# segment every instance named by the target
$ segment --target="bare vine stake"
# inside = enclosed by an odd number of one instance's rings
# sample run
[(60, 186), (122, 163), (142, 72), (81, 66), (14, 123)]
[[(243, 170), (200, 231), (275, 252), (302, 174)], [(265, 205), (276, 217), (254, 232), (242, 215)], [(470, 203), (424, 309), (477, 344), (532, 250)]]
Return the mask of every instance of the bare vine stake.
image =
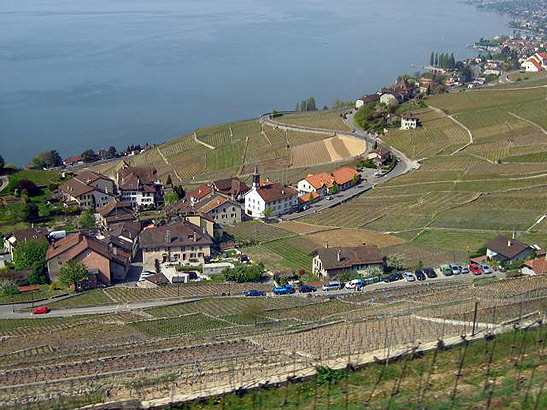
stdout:
[(441, 342), (441, 340), (439, 340), (435, 349), (431, 364), (426, 380), (424, 384), (422, 393), (419, 402), (419, 406), (421, 407), (422, 402), (429, 387), (431, 377), (434, 371), (436, 361), (439, 349)]
[(400, 375), (393, 388), (391, 393), (387, 408), (390, 409), (394, 398), (399, 392), (400, 390), (400, 386), (404, 378), (408, 363), (410, 354), (406, 354), (403, 368)]
[[(529, 395), (533, 382), (535, 374), (537, 367), (541, 361), (543, 355), (543, 351), (545, 339), (545, 336), (547, 336), (547, 330), (545, 335), (542, 335), (541, 328), (538, 331), (538, 336), (536, 337), (535, 344), (538, 351), (537, 355), (538, 357), (538, 362), (536, 362), (536, 366), (533, 367), (531, 376), (530, 377), (530, 381), (528, 384), (526, 394), (524, 399), (524, 403), (528, 402)], [(540, 343), (543, 346), (539, 347)]]
[(486, 406), (486, 410), (489, 410), (490, 408), (493, 395), (497, 377), (494, 377), (493, 381), (488, 394), (487, 404)]
[(516, 390), (520, 392), (520, 379), (522, 371), (522, 364), (525, 353), (526, 348), (527, 336), (527, 331), (525, 331), (522, 335), (522, 339), (521, 344), (519, 357), (518, 357), (516, 365), (517, 367), (517, 375), (515, 381), (515, 386)]
[(489, 387), (490, 385), (489, 381), (491, 365), (493, 360), (494, 353), (496, 346), (497, 339), (494, 336), (492, 344), (488, 361), (487, 368), (485, 374), (485, 381), (483, 389), (483, 393), (485, 393)]
[(454, 387), (451, 396), (451, 408), (453, 408), (456, 397), (458, 384), (460, 377), (461, 379), (463, 367), (465, 362), (465, 358), (467, 353), (467, 350), (469, 343), (466, 339), (462, 348), (463, 350), (459, 363), (458, 370), (455, 379)]
[(539, 391), (538, 394), (536, 402), (534, 406), (534, 410), (537, 410), (541, 399), (541, 397), (545, 383), (546, 378), (543, 378), (541, 386)]
[(474, 311), (473, 318), (473, 323), (472, 332), (471, 336), (475, 336), (476, 328), (477, 314), (478, 310), (478, 306), (479, 302), (477, 301), (475, 301)]

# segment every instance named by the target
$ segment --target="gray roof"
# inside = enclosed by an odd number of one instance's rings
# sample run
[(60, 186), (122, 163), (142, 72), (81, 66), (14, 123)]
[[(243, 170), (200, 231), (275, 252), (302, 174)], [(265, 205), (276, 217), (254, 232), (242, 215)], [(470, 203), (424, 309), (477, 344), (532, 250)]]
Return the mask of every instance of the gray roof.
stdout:
[(200, 245), (210, 245), (214, 242), (211, 237), (199, 227), (187, 221), (182, 221), (143, 230), (140, 235), (140, 244), (142, 248), (165, 247), (191, 246)]
[[(342, 247), (322, 248), (315, 251), (313, 255), (319, 255), (324, 269), (326, 270), (337, 269), (348, 269), (355, 265), (370, 265), (381, 264), (383, 263), (383, 259), (377, 246), (371, 246)], [(337, 258), (340, 252), (340, 260)]]
[(486, 248), (489, 249), (498, 254), (509, 259), (513, 259), (521, 253), (529, 248), (529, 246), (515, 239), (514, 239), (501, 235), (492, 239), (490, 242), (486, 244)]

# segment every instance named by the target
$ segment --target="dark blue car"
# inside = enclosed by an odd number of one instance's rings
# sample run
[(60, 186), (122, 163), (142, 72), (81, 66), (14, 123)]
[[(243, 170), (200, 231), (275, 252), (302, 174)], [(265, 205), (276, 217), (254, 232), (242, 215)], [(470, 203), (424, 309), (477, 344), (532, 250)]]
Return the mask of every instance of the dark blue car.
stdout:
[(245, 292), (245, 296), (266, 296), (266, 293), (264, 291), (254, 290), (250, 290)]

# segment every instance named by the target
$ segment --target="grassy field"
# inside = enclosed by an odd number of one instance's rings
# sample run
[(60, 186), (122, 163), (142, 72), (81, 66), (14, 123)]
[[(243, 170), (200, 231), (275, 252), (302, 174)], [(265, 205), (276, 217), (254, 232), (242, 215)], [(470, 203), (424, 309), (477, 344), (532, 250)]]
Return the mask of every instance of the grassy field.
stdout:
[(58, 290), (50, 291), (47, 285), (42, 285), (40, 291), (22, 293), (14, 295), (4, 296), (0, 296), (0, 304), (8, 304), (21, 303), (32, 302), (47, 299), (51, 297), (66, 293), (66, 291), (62, 290)]
[(461, 151), (455, 152), (469, 142), (469, 136), (464, 128), (447, 118), (444, 113), (428, 108), (415, 111), (422, 122), (422, 127), (414, 131), (390, 130), (383, 140), (421, 162), (420, 169), (380, 185), (351, 201), (332, 209), (325, 210), (311, 217), (302, 218), (302, 222), (324, 226), (361, 229), (392, 233), (411, 243), (393, 244), (385, 250), (402, 251), (414, 264), (422, 258), (436, 264), (453, 259), (450, 253), (455, 252), (458, 258), (465, 258), (467, 248), (473, 250), (493, 236), (514, 231), (523, 238), (542, 232), (543, 226), (534, 224), (546, 212), (547, 188), (547, 132), (542, 131), (547, 127), (547, 89), (543, 87), (545, 80), (519, 81), (519, 86), (486, 89), (434, 96), (427, 99), (426, 103), (450, 113), (473, 133), (473, 143)]

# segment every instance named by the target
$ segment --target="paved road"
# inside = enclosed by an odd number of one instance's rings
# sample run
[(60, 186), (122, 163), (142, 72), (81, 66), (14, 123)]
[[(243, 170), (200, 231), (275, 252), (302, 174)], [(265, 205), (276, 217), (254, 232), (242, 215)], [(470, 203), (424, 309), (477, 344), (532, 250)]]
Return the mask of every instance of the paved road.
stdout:
[(7, 186), (9, 182), (9, 180), (7, 176), (0, 176), (0, 192), (4, 190)]
[[(54, 309), (46, 315), (33, 315), (27, 311), (22, 311), (30, 308), (34, 305), (30, 303), (11, 305), (0, 305), (0, 319), (11, 319), (51, 317), (65, 317), (87, 315), (115, 313), (120, 313), (156, 307), (165, 306), (195, 299), (182, 298), (178, 299), (168, 299), (129, 303), (67, 309)], [(415, 281), (411, 283), (404, 280), (388, 283), (382, 282), (366, 286), (361, 292), (365, 294), (369, 292), (386, 289), (386, 297), (391, 291), (401, 287), (416, 286), (422, 286), (433, 283), (468, 283), (477, 278), (486, 277), (496, 277), (500, 279), (504, 279), (506, 274), (499, 272), (495, 272), (490, 275), (482, 275), (478, 277), (470, 273), (447, 277), (441, 275), (434, 279), (428, 279), (425, 281)], [(341, 295), (348, 295), (355, 292), (346, 289), (338, 291), (324, 292), (319, 289), (316, 293), (310, 294), (302, 294), (298, 293), (288, 296), (274, 296), (277, 297), (317, 297), (329, 294), (340, 296)], [(242, 295), (234, 295), (229, 297), (239, 297)], [(270, 292), (267, 296), (274, 297)], [(37, 302), (34, 306), (39, 305)]]
[[(394, 178), (416, 169), (419, 168), (419, 164), (411, 160), (401, 152), (391, 147), (389, 147), (399, 160), (394, 168), (388, 173), (381, 177), (374, 177), (374, 170), (366, 169), (361, 173), (362, 181), (357, 185), (332, 196), (331, 200), (323, 199), (311, 204), (307, 210), (282, 216), (281, 219), (286, 220), (292, 220), (311, 215), (322, 210), (336, 206), (353, 198), (369, 190), (379, 183), (386, 182)], [(354, 130), (352, 131), (336, 131), (310, 127), (298, 126), (277, 121), (272, 119), (270, 113), (264, 114), (259, 118), (261, 122), (267, 123), (298, 131), (324, 132), (327, 135), (344, 135), (356, 137), (362, 139), (366, 142), (368, 151), (375, 144), (388, 146), (381, 139), (370, 134), (361, 129), (353, 123), (353, 117), (356, 111), (353, 110), (344, 121)]]

